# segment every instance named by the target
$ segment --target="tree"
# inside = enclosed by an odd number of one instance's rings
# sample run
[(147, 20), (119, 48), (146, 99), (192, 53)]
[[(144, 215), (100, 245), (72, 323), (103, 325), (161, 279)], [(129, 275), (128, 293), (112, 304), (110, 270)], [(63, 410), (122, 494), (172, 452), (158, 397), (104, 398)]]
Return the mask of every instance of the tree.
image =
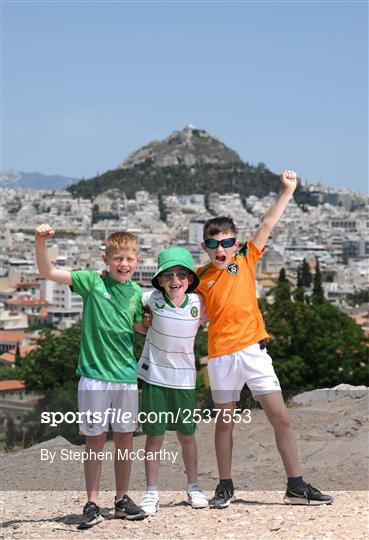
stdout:
[(266, 328), (272, 339), (268, 345), (268, 350), (272, 356), (276, 371), (280, 379), (282, 388), (288, 389), (292, 392), (330, 386), (331, 387), (341, 383), (349, 383), (355, 385), (368, 384), (368, 365), (367, 360), (368, 340), (364, 335), (362, 329), (354, 321), (335, 306), (326, 301), (320, 304), (314, 303), (310, 304), (296, 299), (296, 290), (294, 293), (295, 301), (285, 298), (277, 302), (281, 295), (279, 289), (284, 284), (278, 284), (272, 291), (275, 300), (273, 304), (269, 303), (264, 300), (260, 303), (266, 324)]
[(316, 258), (316, 265), (314, 278), (313, 289), (312, 299), (314, 304), (322, 304), (325, 300), (324, 295), (324, 291), (322, 285), (322, 281), (320, 269), (319, 262), (318, 258)]
[(274, 302), (279, 303), (290, 300), (291, 294), (291, 286), (290, 282), (286, 279), (286, 273), (284, 268), (281, 268), (279, 275), (277, 285), (273, 290)]
[(309, 265), (306, 260), (304, 257), (302, 265), (300, 268), (301, 272), (301, 277), (302, 285), (308, 289), (311, 285), (313, 280)]
[(10, 366), (2, 366), (0, 370), (0, 380), (24, 379), (23, 378), (23, 371), (21, 368)]
[(363, 303), (368, 303), (369, 301), (369, 289), (363, 289), (359, 290), (354, 292), (355, 293), (349, 294), (347, 296), (347, 302), (352, 306), (360, 305)]
[(41, 393), (47, 395), (57, 387), (61, 387), (64, 383), (77, 380), (76, 372), (80, 343), (81, 323), (79, 322), (59, 335), (55, 334), (51, 330), (47, 329), (43, 332), (37, 342), (37, 347), (30, 352), (23, 361), (23, 376), (27, 390)]
[(21, 367), (22, 362), (22, 358), (20, 353), (20, 349), (19, 342), (17, 342), (15, 356), (15, 366), (19, 368)]
[(295, 300), (299, 301), (304, 302), (305, 293), (305, 289), (303, 284), (302, 275), (302, 270), (298, 267), (297, 274), (297, 287), (295, 291), (294, 292), (294, 296)]
[(37, 405), (35, 410), (26, 418), (27, 426), (27, 430), (24, 439), (25, 445), (31, 445), (36, 442), (40, 442), (61, 436), (74, 444), (82, 444), (84, 439), (79, 434), (78, 424), (74, 422), (69, 423), (65, 422), (60, 423), (56, 426), (51, 426), (50, 423), (40, 423), (41, 414), (45, 412), (76, 413), (78, 409), (77, 397), (78, 393), (78, 380), (77, 379), (64, 383), (61, 387), (57, 387), (51, 392), (44, 396)]
[(303, 281), (302, 278), (302, 272), (300, 268), (298, 268), (297, 271), (297, 288), (301, 288), (304, 287)]
[(283, 268), (282, 267), (279, 273), (278, 282), (279, 283), (283, 283), (287, 281), (285, 269)]

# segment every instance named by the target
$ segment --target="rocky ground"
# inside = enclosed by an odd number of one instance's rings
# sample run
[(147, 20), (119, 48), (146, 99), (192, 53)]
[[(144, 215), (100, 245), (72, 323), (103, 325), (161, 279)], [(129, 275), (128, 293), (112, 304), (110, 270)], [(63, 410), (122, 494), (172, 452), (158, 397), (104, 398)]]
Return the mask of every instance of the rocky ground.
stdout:
[[(83, 450), (59, 438), (13, 454), (2, 456), (3, 474), (1, 478), (3, 518), (2, 534), (6, 538), (75, 538), (83, 536), (94, 538), (205, 538), (300, 539), (359, 539), (368, 537), (368, 395), (366, 390), (350, 392), (341, 389), (329, 392), (319, 391), (298, 397), (290, 411), (296, 430), (305, 478), (315, 486), (334, 495), (335, 500), (332, 506), (305, 507), (291, 507), (283, 504), (284, 474), (271, 430), (261, 410), (252, 411), (251, 424), (240, 424), (235, 427), (235, 437), (233, 468), (237, 499), (227, 510), (193, 510), (185, 504), (185, 477), (180, 457), (173, 463), (169, 461), (163, 462), (160, 473), (161, 509), (157, 515), (139, 522), (112, 519), (114, 477), (112, 464), (108, 459), (103, 468), (101, 503), (106, 520), (88, 531), (76, 530), (85, 500), (83, 488), (83, 465), (78, 461), (63, 461), (56, 458), (53, 463), (41, 462), (40, 451), (45, 448), (60, 454), (62, 449)], [(200, 424), (198, 433), (200, 484), (210, 497), (216, 484), (217, 472), (213, 443), (214, 424)], [(144, 486), (143, 462), (134, 463), (131, 496), (139, 502)], [(165, 449), (174, 452), (179, 449), (175, 434), (169, 433), (165, 442)], [(144, 437), (135, 437), (135, 450), (144, 447)], [(107, 443), (106, 450), (112, 450), (112, 443)]]

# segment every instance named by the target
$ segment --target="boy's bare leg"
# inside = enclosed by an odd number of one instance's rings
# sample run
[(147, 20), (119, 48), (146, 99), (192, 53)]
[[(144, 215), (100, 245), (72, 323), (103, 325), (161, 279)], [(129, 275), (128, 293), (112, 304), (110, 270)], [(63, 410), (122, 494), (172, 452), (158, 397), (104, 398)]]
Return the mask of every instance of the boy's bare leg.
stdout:
[(123, 456), (127, 449), (129, 455), (133, 448), (133, 433), (131, 432), (126, 433), (114, 432), (113, 434), (115, 446), (115, 456), (114, 465), (116, 485), (116, 499), (119, 500), (128, 492), (129, 483), (132, 466), (132, 461), (128, 456), (128, 459), (118, 459), (118, 448)]
[(283, 462), (284, 467), (288, 477), (297, 477), (302, 476), (296, 440), (290, 417), (282, 396), (280, 392), (272, 393), (255, 397), (261, 405), (274, 429), (276, 443)]
[[(146, 484), (150, 487), (157, 486), (158, 477), (160, 462), (160, 458), (156, 457), (152, 460), (145, 459), (145, 464)], [(146, 437), (145, 452), (145, 456), (149, 452), (153, 452), (153, 456), (158, 456), (154, 452), (159, 452), (163, 442), (165, 435), (155, 436), (151, 435), (147, 435)]]
[(216, 422), (215, 435), (215, 445), (219, 476), (220, 479), (230, 479), (231, 477), (232, 454), (233, 450), (233, 426), (234, 428), (233, 413), (237, 402), (230, 402), (225, 404), (215, 404), (215, 409), (220, 409)]
[(181, 445), (182, 451), (182, 455), (189, 484), (197, 484), (198, 478), (198, 453), (196, 440), (195, 435), (185, 435), (177, 432), (177, 437)]
[[(85, 481), (88, 501), (98, 504), (99, 488), (102, 465), (102, 461), (96, 458), (88, 459), (84, 462)], [(94, 452), (98, 453), (102, 451), (104, 446), (106, 433), (96, 436), (86, 436), (86, 445), (85, 449), (87, 453)]]

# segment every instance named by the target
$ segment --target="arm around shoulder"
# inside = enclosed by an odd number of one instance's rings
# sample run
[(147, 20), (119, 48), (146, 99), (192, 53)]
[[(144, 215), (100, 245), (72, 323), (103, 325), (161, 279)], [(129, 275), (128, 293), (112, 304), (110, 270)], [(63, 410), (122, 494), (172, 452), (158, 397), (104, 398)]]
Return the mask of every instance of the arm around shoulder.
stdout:
[(142, 322), (140, 323), (134, 323), (133, 326), (134, 330), (138, 333), (145, 335), (147, 334), (148, 328)]

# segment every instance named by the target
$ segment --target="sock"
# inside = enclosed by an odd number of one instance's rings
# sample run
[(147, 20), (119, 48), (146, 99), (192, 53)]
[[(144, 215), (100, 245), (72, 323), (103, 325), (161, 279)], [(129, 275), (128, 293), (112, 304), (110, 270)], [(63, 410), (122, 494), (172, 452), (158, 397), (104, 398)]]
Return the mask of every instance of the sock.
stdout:
[(195, 491), (193, 490), (198, 491), (199, 489), (199, 487), (197, 483), (188, 483), (187, 491)]
[(288, 488), (293, 489), (291, 490), (301, 487), (303, 481), (303, 477), (301, 476), (297, 476), (299, 477), (288, 477)]
[(220, 479), (219, 484), (225, 487), (233, 494), (234, 490), (233, 480), (231, 479)]
[(153, 486), (147, 486), (146, 489), (147, 492), (157, 492), (157, 486), (155, 485)]

